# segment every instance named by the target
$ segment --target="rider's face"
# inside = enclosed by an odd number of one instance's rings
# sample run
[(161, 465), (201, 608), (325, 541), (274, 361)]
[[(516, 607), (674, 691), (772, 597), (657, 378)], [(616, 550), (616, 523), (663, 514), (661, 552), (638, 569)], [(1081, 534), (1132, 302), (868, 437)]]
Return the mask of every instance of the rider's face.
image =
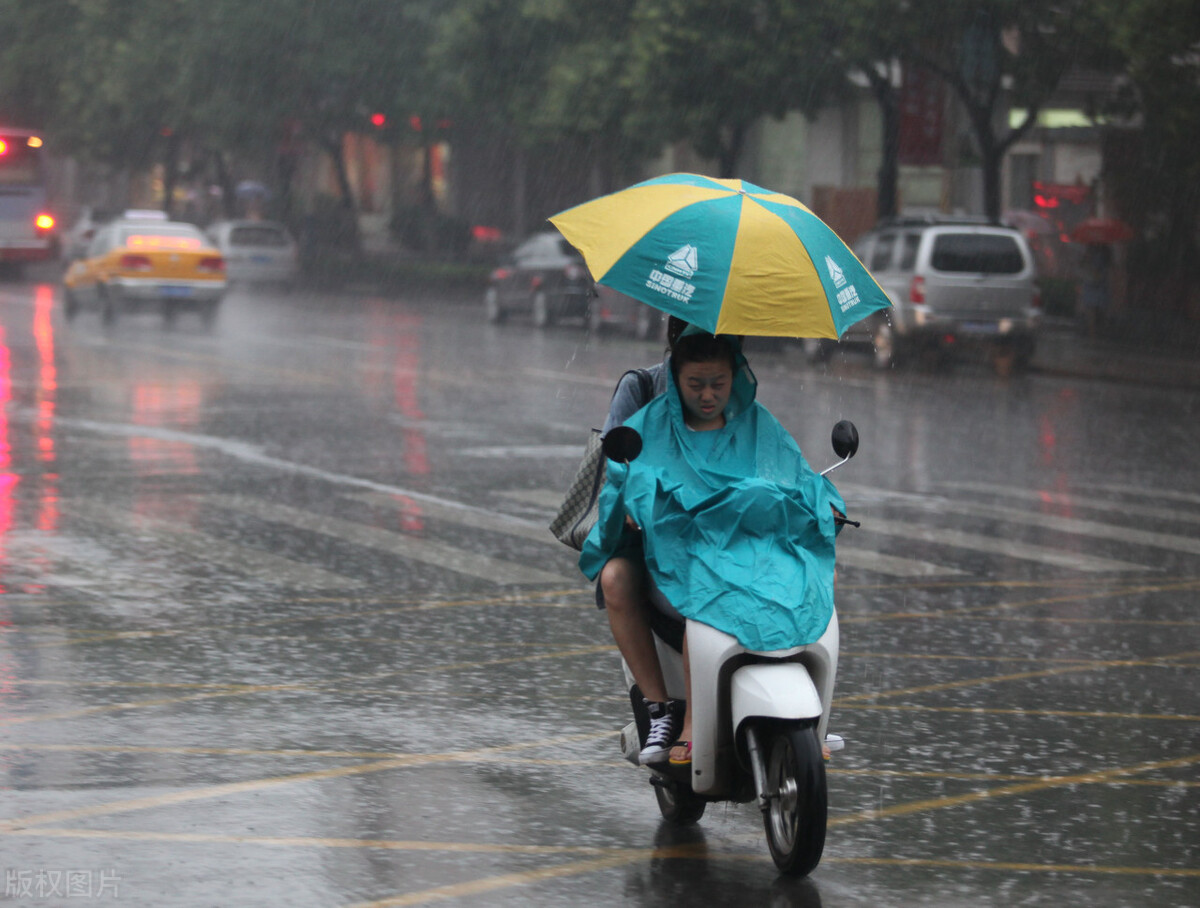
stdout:
[(678, 369), (678, 386), (686, 424), (694, 430), (703, 431), (722, 428), (725, 424), (724, 410), (729, 400), (732, 388), (733, 373), (726, 360), (705, 362), (687, 362)]

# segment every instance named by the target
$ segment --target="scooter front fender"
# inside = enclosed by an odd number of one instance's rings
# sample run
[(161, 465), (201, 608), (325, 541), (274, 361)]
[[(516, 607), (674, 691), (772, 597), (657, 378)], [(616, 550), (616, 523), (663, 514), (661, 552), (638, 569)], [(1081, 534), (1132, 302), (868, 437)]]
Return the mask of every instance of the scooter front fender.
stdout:
[(740, 728), (743, 721), (750, 718), (774, 718), (792, 720), (821, 718), (822, 706), (820, 694), (807, 668), (799, 663), (746, 664), (735, 671), (731, 680), (731, 717), (734, 730)]

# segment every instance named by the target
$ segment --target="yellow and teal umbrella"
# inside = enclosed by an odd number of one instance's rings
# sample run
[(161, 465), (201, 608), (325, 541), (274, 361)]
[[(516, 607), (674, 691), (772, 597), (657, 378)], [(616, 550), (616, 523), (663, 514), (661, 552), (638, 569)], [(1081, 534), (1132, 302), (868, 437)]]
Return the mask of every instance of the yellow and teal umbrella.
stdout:
[(783, 337), (838, 338), (855, 322), (890, 305), (888, 297), (841, 239), (827, 225), (796, 199), (742, 181), (679, 173), (658, 177), (582, 204), (551, 217), (550, 221), (582, 254), (596, 281), (713, 333)]

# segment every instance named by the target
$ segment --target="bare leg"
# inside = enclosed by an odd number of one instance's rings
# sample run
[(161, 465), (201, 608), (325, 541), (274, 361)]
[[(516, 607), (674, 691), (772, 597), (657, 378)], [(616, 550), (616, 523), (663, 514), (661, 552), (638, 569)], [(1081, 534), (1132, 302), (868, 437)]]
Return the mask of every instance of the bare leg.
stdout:
[(599, 576), (607, 613), (614, 639), (644, 697), (650, 701), (663, 702), (668, 699), (666, 687), (646, 612), (644, 571), (641, 566), (626, 558), (612, 558), (606, 563)]
[[(687, 696), (682, 727), (678, 741), (690, 743), (692, 739), (691, 693), (690, 674), (690, 662), (687, 636), (685, 632), (683, 640), (682, 650), (684, 679)], [(685, 761), (691, 758), (688, 748), (681, 743), (672, 747), (669, 759), (677, 761)]]

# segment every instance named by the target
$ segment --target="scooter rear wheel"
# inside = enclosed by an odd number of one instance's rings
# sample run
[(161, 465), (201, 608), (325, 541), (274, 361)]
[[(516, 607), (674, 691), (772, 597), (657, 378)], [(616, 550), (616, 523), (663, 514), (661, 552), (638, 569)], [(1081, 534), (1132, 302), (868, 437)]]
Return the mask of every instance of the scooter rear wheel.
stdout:
[(654, 786), (657, 801), (662, 817), (669, 823), (679, 826), (693, 825), (703, 817), (707, 802), (692, 792), (690, 788), (683, 784), (656, 779)]
[(823, 851), (827, 821), (827, 792), (824, 762), (814, 726), (785, 725), (764, 729), (767, 743), (767, 780), (769, 803), (763, 814), (767, 840), (775, 865), (784, 873), (800, 876), (807, 875), (818, 865)]

